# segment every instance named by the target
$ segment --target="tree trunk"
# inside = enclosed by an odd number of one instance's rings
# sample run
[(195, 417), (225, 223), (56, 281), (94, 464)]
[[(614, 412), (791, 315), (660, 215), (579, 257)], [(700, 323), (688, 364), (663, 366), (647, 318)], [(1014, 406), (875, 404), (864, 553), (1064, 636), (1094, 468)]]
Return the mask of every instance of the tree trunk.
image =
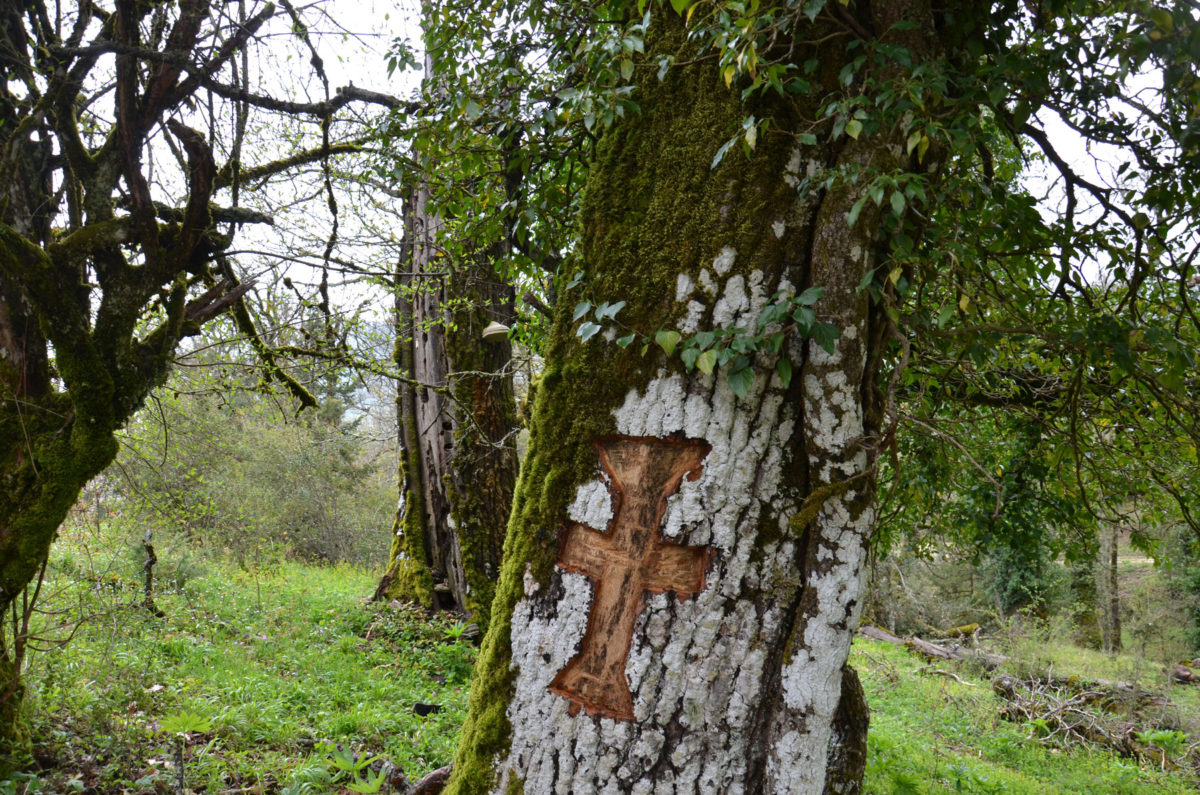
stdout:
[(1102, 624), (1103, 646), (1104, 650), (1113, 653), (1118, 652), (1122, 649), (1121, 632), (1119, 586), (1118, 565), (1119, 538), (1120, 528), (1114, 524), (1110, 524), (1109, 531), (1101, 536), (1100, 555), (1098, 569), (1102, 574), (1100, 597), (1103, 609)]
[(410, 192), (404, 215), (408, 255), (398, 273), (395, 363), (402, 374), (415, 382), (398, 385), (397, 410), (402, 451), (399, 478), (400, 497), (387, 570), (375, 597), (408, 600), (436, 608), (464, 611), (485, 629), (499, 571), (505, 528), (516, 478), (516, 409), (510, 370), (511, 346), (506, 338), (482, 339), (482, 332), (491, 320), (509, 325), (513, 318), (513, 289), (496, 278), (491, 260), (494, 250), (482, 250), (466, 261), (454, 262), (443, 256), (437, 239), (444, 226), (432, 208), (429, 186), (423, 180)]
[[(475, 674), (468, 718), (447, 792), (602, 792), (849, 793), (860, 789), (867, 714), (853, 674), (843, 672), (862, 601), (868, 543), (875, 519), (872, 458), (882, 414), (876, 376), (883, 318), (857, 286), (880, 261), (880, 211), (868, 202), (853, 228), (846, 220), (862, 189), (846, 181), (823, 191), (801, 186), (802, 179), (831, 167), (896, 169), (903, 151), (888, 134), (803, 147), (787, 134), (765, 134), (748, 157), (735, 151), (714, 170), (713, 155), (749, 114), (772, 119), (772, 130), (804, 130), (824, 92), (836, 89), (843, 48), (829, 43), (806, 55), (825, 64), (810, 95), (742, 101), (690, 47), (678, 16), (657, 10), (636, 92), (641, 111), (617, 123), (598, 142), (582, 216), (582, 285), (560, 298), (533, 414), (530, 445), (517, 489), (492, 621)], [(842, 330), (832, 353), (790, 334), (783, 351), (798, 370), (788, 383), (774, 372), (777, 356), (760, 349), (744, 397), (738, 398), (725, 375), (689, 371), (653, 343), (645, 355), (611, 341), (630, 331), (652, 340), (657, 330), (745, 329), (751, 334), (778, 290), (797, 294), (812, 285), (825, 289), (816, 315)], [(615, 328), (581, 341), (571, 311), (582, 301), (625, 301)], [(890, 4), (872, 4), (877, 31), (898, 21)], [(657, 80), (657, 58), (666, 53), (682, 64)], [(801, 32), (806, 39), (827, 41), (818, 29)]]
[(1091, 546), (1087, 554), (1068, 561), (1069, 584), (1072, 602), (1072, 617), (1074, 624), (1074, 640), (1076, 644), (1088, 648), (1097, 649), (1104, 647), (1104, 631), (1101, 613), (1102, 607), (1100, 603), (1101, 579), (1107, 576), (1106, 569), (1096, 564), (1096, 546)]

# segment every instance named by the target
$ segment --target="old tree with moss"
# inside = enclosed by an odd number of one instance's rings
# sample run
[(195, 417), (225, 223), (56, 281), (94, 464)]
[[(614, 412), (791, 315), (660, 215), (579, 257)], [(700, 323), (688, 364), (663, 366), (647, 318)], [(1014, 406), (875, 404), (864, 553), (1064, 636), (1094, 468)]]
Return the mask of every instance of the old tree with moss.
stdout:
[[(877, 476), (898, 434), (930, 426), (939, 400), (1036, 410), (1091, 445), (1087, 419), (1131, 405), (1155, 406), (1155, 436), (1195, 445), (1196, 238), (1197, 85), (1192, 54), (1200, 45), (1191, 4), (1032, 2), (650, 2), (501, 4), (488, 10), (442, 3), (439, 20), (485, 75), (494, 42), (480, 30), (508, 30), (510, 50), (542, 59), (563, 81), (525, 121), (533, 141), (567, 129), (586, 130), (587, 179), (576, 246), (559, 272), (557, 303), (506, 541), (504, 563), (448, 792), (653, 792), (844, 793), (860, 791), (868, 717), (861, 687), (845, 662), (864, 599), (864, 579), (877, 516)], [(512, 122), (513, 91), (467, 80), (456, 112), (498, 126)], [(1063, 152), (1052, 124), (1105, 153), (1098, 166)], [(1022, 173), (1030, 168), (1050, 186), (1035, 195)], [(1078, 471), (1080, 488), (1100, 488), (1084, 464)]]
[[(29, 750), (21, 717), (24, 688), (19, 671), (28, 631), (27, 608), (35, 596), (55, 533), (84, 485), (107, 466), (117, 451), (117, 432), (165, 378), (181, 343), (227, 309), (262, 357), (270, 377), (284, 381), (306, 405), (315, 402), (258, 335), (242, 277), (244, 263), (231, 252), (235, 235), (244, 225), (271, 223), (271, 216), (246, 204), (246, 184), (262, 184), (358, 144), (341, 142), (329, 123), (337, 109), (356, 99), (395, 105), (386, 98), (349, 87), (314, 103), (269, 96), (249, 55), (261, 35), (282, 32), (300, 63), (311, 63), (315, 82), (324, 75), (303, 17), (291, 4), (212, 2), (205, 0), (58, 3), (23, 0), (0, 5), (0, 615), (0, 775), (22, 762)], [(254, 152), (245, 133), (264, 121), (258, 113), (273, 113), (281, 131), (293, 124), (292, 144)]]

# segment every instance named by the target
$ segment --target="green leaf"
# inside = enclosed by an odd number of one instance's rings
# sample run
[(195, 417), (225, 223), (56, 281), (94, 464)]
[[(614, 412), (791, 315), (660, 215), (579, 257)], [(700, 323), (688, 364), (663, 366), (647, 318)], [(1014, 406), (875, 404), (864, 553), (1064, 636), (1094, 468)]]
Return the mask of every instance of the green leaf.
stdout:
[(1174, 30), (1174, 22), (1172, 14), (1164, 8), (1151, 8), (1147, 13), (1152, 22), (1163, 32), (1169, 33)]
[(832, 324), (824, 322), (817, 322), (812, 329), (812, 339), (818, 343), (826, 352), (832, 355), (834, 353), (836, 341), (840, 336), (840, 329), (836, 326)]
[(824, 288), (820, 286), (814, 286), (808, 288), (804, 291), (796, 298), (796, 302), (802, 306), (812, 306), (823, 296)]
[(634, 72), (634, 64), (632, 60), (628, 58), (623, 58), (620, 63), (620, 72), (623, 80), (629, 81), (632, 77)]
[(681, 351), (681, 360), (688, 371), (694, 370), (698, 357), (702, 354), (698, 347), (688, 346)]
[(870, 287), (873, 283), (877, 267), (876, 269), (872, 269), (865, 274), (856, 288), (856, 293), (860, 293)]
[(582, 324), (578, 329), (577, 334), (581, 340), (585, 342), (591, 339), (595, 334), (601, 330), (601, 325), (589, 321)]
[(655, 341), (666, 353), (668, 357), (672, 355), (681, 337), (680, 333), (676, 331), (666, 330), (659, 330), (655, 335)]
[(776, 372), (783, 387), (787, 388), (790, 384), (792, 377), (792, 367), (789, 360), (785, 358), (780, 358), (776, 364)]
[(718, 357), (718, 352), (714, 349), (709, 349), (700, 354), (696, 361), (696, 367), (702, 372), (706, 374), (712, 374)]
[(674, 11), (681, 15), (686, 11), (692, 0), (669, 0)]
[(748, 393), (750, 388), (754, 382), (754, 375), (752, 367), (744, 367), (740, 369), (732, 369), (728, 371), (726, 377), (734, 394), (739, 398), (744, 398)]
[(800, 307), (792, 313), (793, 319), (802, 335), (807, 335), (810, 331), (815, 320), (815, 311), (809, 307)]
[(714, 169), (722, 162), (731, 146), (738, 140), (736, 136), (728, 141), (719, 148), (710, 165), (710, 169)]
[(845, 132), (853, 139), (858, 139), (863, 130), (863, 124), (857, 119), (852, 119), (845, 125)]
[(900, 191), (896, 191), (891, 194), (890, 200), (893, 211), (898, 217), (903, 214), (906, 204), (906, 200), (903, 194)]
[(631, 333), (619, 338), (614, 343), (621, 348), (627, 348), (634, 340), (637, 334)]
[(193, 712), (185, 711), (162, 718), (159, 726), (163, 731), (171, 733), (206, 732), (211, 728), (211, 721), (203, 716)]
[(481, 115), (481, 111), (478, 103), (474, 100), (468, 100), (464, 105), (463, 112), (468, 121), (473, 121)]
[(699, 349), (704, 350), (710, 347), (713, 343), (716, 337), (715, 333), (711, 331), (702, 331), (694, 335), (693, 340), (694, 343)]
[(587, 301), (582, 301), (577, 304), (573, 312), (572, 322), (577, 321), (590, 311), (592, 304)]
[(626, 301), (620, 301), (612, 304), (605, 303), (603, 312), (597, 314), (597, 319), (602, 321), (606, 318), (613, 319), (622, 308), (626, 305)]
[(847, 216), (847, 223), (849, 227), (853, 227), (856, 223), (860, 215), (865, 203), (867, 197), (863, 196), (853, 205)]

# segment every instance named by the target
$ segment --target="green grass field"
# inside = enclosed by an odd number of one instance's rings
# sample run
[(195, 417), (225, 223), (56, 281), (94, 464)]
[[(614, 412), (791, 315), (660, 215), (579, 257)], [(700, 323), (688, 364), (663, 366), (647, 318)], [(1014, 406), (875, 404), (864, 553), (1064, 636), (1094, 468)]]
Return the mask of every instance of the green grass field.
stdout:
[[(183, 745), (186, 787), (202, 792), (371, 792), (383, 785), (379, 775), (396, 766), (412, 781), (451, 760), (465, 709), (473, 647), (455, 637), (462, 628), (412, 609), (364, 603), (375, 584), (375, 572), (283, 562), (189, 561), (184, 550), (163, 546), (157, 602), (166, 617), (156, 619), (140, 607), (137, 549), (128, 538), (108, 533), (65, 541), (48, 574), (42, 608), (56, 612), (41, 616), (47, 639), (74, 637), (31, 654), (28, 671), (36, 696), (30, 703), (40, 770), (0, 784), (0, 792), (174, 793), (178, 746)], [(1123, 759), (1103, 750), (1047, 748), (1031, 737), (1031, 727), (1001, 721), (989, 681), (959, 670), (956, 679), (928, 671), (930, 667), (901, 648), (859, 639), (852, 654), (872, 708), (867, 793), (890, 793), (1191, 793), (1197, 787), (1186, 771), (1148, 759)], [(1122, 660), (1043, 645), (1066, 665), (1095, 667), (1097, 677), (1118, 670)], [(1181, 707), (1200, 712), (1195, 692), (1182, 692)], [(413, 711), (416, 703), (440, 705), (441, 710), (422, 717)]]

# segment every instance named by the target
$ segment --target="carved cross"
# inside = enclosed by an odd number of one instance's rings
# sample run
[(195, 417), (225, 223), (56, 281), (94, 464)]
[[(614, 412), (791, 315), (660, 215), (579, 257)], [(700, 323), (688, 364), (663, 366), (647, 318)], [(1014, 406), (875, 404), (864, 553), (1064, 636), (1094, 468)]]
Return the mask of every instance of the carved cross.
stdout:
[(703, 442), (648, 438), (614, 437), (596, 441), (600, 462), (610, 476), (613, 495), (613, 519), (605, 532), (576, 523), (566, 527), (557, 564), (565, 570), (585, 575), (594, 582), (594, 597), (580, 650), (556, 676), (549, 689), (571, 701), (569, 713), (576, 716), (581, 706), (590, 714), (626, 720), (633, 720), (632, 698), (625, 673), (636, 618), (644, 606), (645, 593), (673, 593), (682, 601), (704, 590), (709, 548), (690, 547), (663, 540), (659, 531), (668, 498), (677, 491), (684, 476), (696, 479), (710, 447)]

